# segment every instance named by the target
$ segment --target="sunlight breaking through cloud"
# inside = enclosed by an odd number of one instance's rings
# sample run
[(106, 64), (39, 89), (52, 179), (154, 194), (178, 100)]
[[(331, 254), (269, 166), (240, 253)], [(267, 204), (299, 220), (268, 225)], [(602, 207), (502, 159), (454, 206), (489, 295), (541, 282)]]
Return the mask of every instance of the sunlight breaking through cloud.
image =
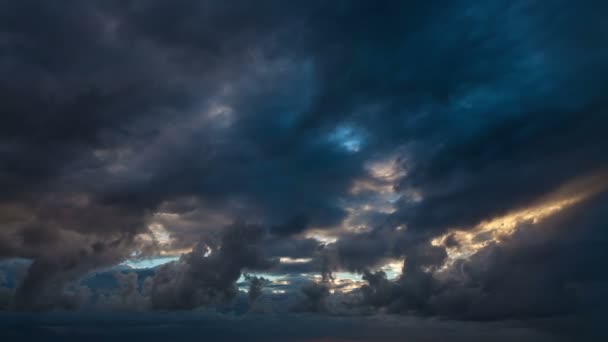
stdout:
[[(447, 245), (446, 249), (448, 256), (447, 265), (458, 259), (467, 258), (491, 243), (501, 243), (502, 239), (511, 235), (519, 228), (526, 224), (536, 225), (543, 220), (564, 210), (608, 188), (608, 174), (604, 171), (600, 171), (589, 176), (580, 178), (566, 184), (536, 204), (509, 213), (501, 216), (482, 221), (471, 229), (452, 229), (446, 233), (432, 240), (431, 244), (435, 246)], [(452, 238), (456, 243), (451, 246), (445, 241)]]

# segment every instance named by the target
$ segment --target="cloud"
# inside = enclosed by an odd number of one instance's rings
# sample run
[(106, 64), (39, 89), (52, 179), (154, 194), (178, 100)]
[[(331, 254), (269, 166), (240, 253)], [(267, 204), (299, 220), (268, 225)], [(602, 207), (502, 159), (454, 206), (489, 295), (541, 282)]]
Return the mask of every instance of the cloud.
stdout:
[(236, 283), (244, 269), (259, 270), (269, 269), (272, 265), (272, 261), (264, 258), (260, 252), (258, 243), (263, 239), (264, 230), (260, 227), (241, 224), (237, 224), (227, 227), (218, 241), (201, 241), (191, 253), (183, 255), (179, 260), (160, 266), (150, 280), (148, 284), (144, 283), (149, 289), (149, 293), (152, 309), (190, 309), (207, 305), (224, 303), (234, 298), (237, 293)]
[(428, 251), (424, 252), (423, 258), (406, 258), (403, 275), (395, 281), (388, 281), (384, 272), (366, 273), (363, 278), (369, 283), (362, 288), (363, 303), (394, 312), (413, 313), (462, 319), (484, 320), (519, 319), (578, 314), (597, 314), (597, 306), (589, 302), (589, 298), (599, 299), (603, 295), (592, 285), (605, 282), (605, 275), (594, 271), (603, 267), (601, 242), (605, 238), (601, 228), (606, 203), (604, 195), (558, 214), (537, 224), (526, 223), (518, 226), (512, 235), (504, 236), (503, 240), (490, 242), (468, 258), (460, 259), (449, 267), (432, 270), (416, 267), (430, 264), (439, 265), (446, 255), (428, 258)]
[(301, 291), (304, 296), (304, 298), (293, 307), (292, 310), (298, 312), (302, 312), (325, 313), (328, 311), (326, 300), (330, 293), (329, 291), (329, 287), (325, 282), (317, 283), (311, 282), (301, 288)]
[[(112, 267), (128, 259), (184, 255), (178, 260), (156, 268), (148, 279), (117, 273), (118, 290), (101, 299), (108, 307), (171, 310), (219, 306), (238, 297), (237, 281), (245, 270), (291, 275), (290, 290), (297, 289), (317, 271), (325, 281), (304, 287), (301, 310), (322, 313), (382, 311), (480, 321), (594, 315), (605, 300), (602, 250), (606, 241), (601, 229), (605, 192), (608, 65), (604, 21), (606, 5), (559, 1), (549, 4), (533, 1), (442, 1), (429, 3), (309, 2), (302, 4), (280, 2), (164, 1), (48, 4), (37, 0), (0, 4), (1, 93), (0, 164), (0, 257), (30, 259), (29, 271), (11, 290), (10, 308), (22, 310), (46, 310), (86, 306), (95, 300), (77, 282), (92, 271)], [(347, 296), (331, 284), (331, 275), (342, 270), (362, 275), (369, 284)], [(401, 276), (393, 281), (378, 270), (393, 262), (405, 260)]]
[(248, 293), (250, 302), (254, 302), (262, 293), (262, 289), (266, 284), (267, 286), (268, 280), (262, 277), (248, 276), (247, 274), (245, 278), (249, 281), (249, 288)]

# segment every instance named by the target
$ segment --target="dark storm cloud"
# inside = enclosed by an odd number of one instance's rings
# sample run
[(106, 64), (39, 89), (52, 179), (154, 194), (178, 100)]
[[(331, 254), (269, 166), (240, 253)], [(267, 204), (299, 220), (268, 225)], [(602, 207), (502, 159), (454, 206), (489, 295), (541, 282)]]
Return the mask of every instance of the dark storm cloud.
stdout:
[(265, 244), (265, 251), (269, 256), (276, 257), (288, 257), (296, 259), (309, 257), (315, 254), (321, 247), (320, 243), (316, 240), (311, 238), (293, 238), (287, 239), (271, 235), (267, 237), (267, 241)]
[[(73, 308), (86, 297), (74, 283), (91, 269), (115, 265), (136, 252), (145, 257), (169, 247), (176, 251), (198, 246), (179, 261), (159, 267), (144, 287), (136, 289), (134, 276), (116, 276), (121, 290), (105, 299), (110, 307), (189, 309), (235, 298), (237, 280), (245, 269), (290, 273), (319, 271), (327, 281), (335, 270), (362, 273), (370, 285), (360, 291), (365, 306), (396, 312), (479, 320), (549, 316), (592, 312), (607, 297), (599, 289), (606, 281), (601, 274), (605, 236), (601, 234), (603, 195), (582, 201), (541, 226), (520, 227), (506, 242), (489, 245), (444, 271), (439, 269), (447, 256), (444, 246), (429, 246), (429, 241), (453, 228), (468, 229), (487, 219), (530, 206), (569, 181), (606, 167), (608, 64), (606, 4), (599, 2), (484, 1), (389, 2), (355, 1), (319, 2), (127, 1), (46, 3), (39, 1), (0, 2), (0, 89), (4, 96), (0, 108), (0, 257), (34, 260), (14, 295), (15, 309)], [(374, 207), (385, 196), (375, 183), (362, 193), (352, 194), (354, 181), (370, 179), (369, 162), (393, 158), (403, 175), (382, 184), (397, 191), (390, 200), (395, 212)], [(304, 287), (303, 311), (328, 312), (329, 289), (317, 284)], [(373, 270), (394, 259), (406, 259), (403, 276), (392, 282)], [(337, 236), (337, 243), (325, 245), (306, 236), (311, 227)], [(312, 262), (297, 264), (268, 263), (277, 257), (313, 258)], [(165, 229), (171, 241), (164, 244), (147, 228), (153, 224)], [(196, 244), (201, 235), (210, 247), (224, 246), (205, 258), (205, 243)], [(225, 228), (226, 224), (239, 219), (256, 224)], [(359, 233), (347, 230), (352, 222), (365, 227)], [(458, 245), (453, 237), (444, 242), (448, 248)]]
[(275, 234), (280, 235), (288, 235), (300, 233), (306, 229), (309, 223), (307, 217), (303, 215), (296, 215), (287, 221), (282, 224), (273, 226), (271, 229)]
[[(377, 265), (379, 258), (390, 256), (415, 257), (419, 252), (438, 252), (437, 261), (441, 262), (440, 251), (434, 247), (422, 247), (432, 238), (452, 227), (471, 227), (483, 220), (527, 206), (571, 179), (606, 166), (607, 161), (602, 151), (608, 147), (602, 132), (607, 123), (605, 95), (607, 74), (605, 41), (607, 37), (598, 15), (606, 13), (605, 6), (577, 5), (561, 2), (548, 7), (534, 2), (501, 4), (491, 2), (468, 7), (454, 3), (428, 11), (423, 6), (410, 12), (422, 19), (401, 25), (402, 13), (396, 9), (384, 16), (377, 30), (366, 30), (359, 26), (357, 6), (349, 7), (343, 20), (330, 21), (341, 29), (328, 31), (335, 35), (336, 51), (350, 52), (349, 58), (322, 58), (328, 65), (323, 74), (329, 81), (324, 84), (332, 87), (325, 100), (318, 102), (316, 122), (336, 119), (325, 112), (338, 113), (369, 131), (368, 148), (405, 145), (402, 162), (408, 174), (398, 186), (403, 193), (414, 190), (422, 194), (422, 201), (413, 201), (407, 196), (402, 197), (398, 210), (391, 219), (397, 224), (405, 223), (408, 229), (402, 234), (385, 232), (377, 243), (370, 241), (384, 229), (352, 237), (346, 236), (336, 244), (339, 262), (347, 269), (360, 270)], [(433, 280), (424, 272), (411, 271), (404, 279), (425, 292)], [(404, 295), (403, 301), (417, 311), (415, 299)], [(564, 311), (556, 307), (547, 310), (546, 314)], [(495, 308), (507, 307), (507, 303), (495, 303)], [(390, 33), (398, 33), (398, 39), (392, 41)], [(365, 20), (373, 22), (374, 15), (366, 15)], [(417, 30), (406, 30), (407, 25), (414, 25)], [(583, 212), (589, 209), (584, 206), (575, 209)], [(525, 315), (524, 309), (515, 312)]]
[[(65, 4), (66, 9), (35, 2), (5, 5), (3, 25), (4, 70), (12, 77), (4, 78), (2, 87), (10, 100), (3, 104), (3, 183), (7, 196), (29, 191), (25, 186), (47, 191), (69, 188), (92, 192), (111, 201), (124, 201), (126, 205), (154, 206), (160, 201), (187, 195), (252, 199), (258, 202), (266, 215), (282, 202), (288, 188), (292, 197), (301, 198), (301, 211), (313, 211), (313, 222), (323, 225), (334, 222), (341, 217), (340, 209), (330, 202), (318, 200), (310, 187), (300, 185), (297, 169), (315, 162), (327, 152), (326, 162), (339, 166), (334, 175), (325, 176), (320, 170), (333, 165), (319, 165), (307, 170), (313, 180), (323, 182), (324, 187), (340, 192), (351, 175), (340, 163), (350, 156), (339, 151), (327, 151), (328, 143), (306, 141), (292, 143), (293, 151), (275, 150), (290, 133), (280, 130), (281, 118), (290, 115), (284, 111), (301, 111), (306, 102), (293, 94), (293, 104), (282, 100), (294, 90), (280, 87), (284, 81), (306, 82), (306, 71), (286, 58), (266, 55), (285, 30), (290, 31), (288, 10), (280, 16), (269, 13), (262, 7), (181, 2), (168, 7), (160, 2), (143, 3)], [(213, 127), (222, 116), (205, 120), (199, 117), (209, 111), (215, 101), (227, 101), (237, 119), (234, 129), (219, 136)], [(277, 193), (266, 191), (263, 179), (273, 173)], [(252, 87), (261, 80), (268, 82), (266, 87)], [(222, 88), (235, 88), (221, 97)], [(289, 220), (297, 212), (277, 220)], [(238, 17), (240, 25), (230, 24)], [(269, 96), (264, 103), (260, 102), (262, 96)], [(286, 71), (269, 70), (275, 66)], [(267, 8), (279, 11), (275, 5)], [(153, 146), (153, 151), (141, 150)]]
[[(356, 158), (332, 145), (318, 134), (291, 144), (291, 150), (276, 150), (290, 133), (280, 130), (286, 111), (301, 111), (307, 102), (295, 96), (294, 89), (282, 88), (283, 82), (310, 87), (306, 67), (273, 53), (289, 46), (275, 41), (292, 29), (289, 12), (297, 13), (297, 7), (284, 12), (275, 6), (226, 6), (218, 3), (200, 4), (185, 1), (168, 7), (161, 2), (88, 4), (71, 2), (58, 6), (32, 1), (18, 3), (2, 2), (2, 80), (0, 86), (6, 98), (1, 107), (3, 121), (0, 142), (3, 227), (0, 243), (2, 257), (32, 257), (35, 261), (18, 297), (23, 298), (42, 291), (26, 290), (29, 286), (46, 287), (46, 278), (58, 289), (87, 269), (121, 261), (136, 247), (135, 235), (146, 231), (146, 215), (163, 202), (188, 196), (202, 197), (233, 218), (243, 217), (287, 227), (295, 216), (304, 213), (310, 222), (320, 226), (335, 224), (345, 215), (332, 198), (343, 192), (356, 168)], [(300, 223), (290, 228), (297, 232), (307, 228)], [(230, 132), (223, 132), (223, 125), (233, 126)], [(257, 87), (258, 82), (266, 82), (266, 87)], [(282, 99), (291, 95), (293, 103)], [(320, 197), (321, 187), (327, 192)], [(239, 25), (232, 24), (238, 17)]]
[(304, 297), (302, 300), (292, 307), (292, 310), (298, 312), (326, 313), (328, 309), (327, 308), (326, 300), (330, 293), (327, 284), (323, 283), (309, 283), (301, 288), (301, 291)]
[[(190, 253), (184, 254), (177, 260), (166, 263), (146, 272), (127, 270), (113, 271), (114, 283), (105, 287), (100, 285), (100, 277), (86, 282), (95, 293), (97, 300), (91, 303), (96, 309), (124, 310), (129, 311), (138, 310), (186, 310), (209, 307), (220, 307), (224, 305), (234, 310), (238, 305), (238, 280), (245, 271), (265, 271), (274, 266), (278, 261), (266, 257), (262, 250), (263, 243), (267, 233), (263, 227), (236, 223), (222, 229), (219, 236), (203, 236)], [(245, 275), (245, 279), (249, 284), (249, 299), (251, 305), (262, 293), (262, 288), (268, 284), (267, 278)]]
[[(397, 285), (369, 274), (368, 302), (385, 301), (390, 310), (479, 319), (546, 316), (585, 312), (590, 309), (587, 295), (598, 300), (605, 295), (591, 284), (606, 283), (599, 269), (604, 267), (601, 257), (593, 258), (600, 250), (589, 245), (604, 245), (599, 226), (605, 225), (605, 219), (594, 214), (605, 201), (605, 196), (571, 209), (580, 219), (550, 221), (560, 233), (554, 233), (545, 226), (526, 229), (522, 227), (512, 239), (503, 245), (492, 245), (480, 251), (464, 264), (457, 264), (452, 271), (463, 273), (458, 283), (441, 283), (426, 273), (407, 266), (407, 260), (433, 237), (453, 227), (471, 227), (482, 221), (526, 206), (570, 180), (606, 166), (607, 161), (602, 152), (607, 146), (601, 127), (605, 127), (607, 104), (603, 95), (606, 87), (606, 49), (594, 46), (607, 38), (595, 24), (595, 13), (606, 11), (602, 7), (570, 8), (572, 15), (557, 16), (548, 9), (505, 7), (504, 18), (515, 14), (525, 35), (515, 46), (498, 36), (481, 41), (481, 45), (504, 43), (509, 53), (494, 57), (495, 76), (486, 71), (484, 76), (494, 79), (455, 88), (451, 106), (437, 100), (433, 114), (422, 113), (416, 119), (422, 125), (433, 124), (418, 132), (402, 163), (409, 173), (400, 184), (400, 190), (414, 189), (422, 193), (422, 202), (411, 201), (404, 197), (394, 218), (399, 223), (407, 223), (409, 238), (402, 241), (400, 254), (406, 257), (406, 271)], [(543, 65), (529, 64), (534, 53), (532, 49), (548, 57)], [(471, 66), (486, 63), (478, 52), (471, 55)], [(530, 73), (514, 73), (511, 68), (531, 68)], [(567, 247), (580, 242), (580, 248), (567, 254)], [(372, 265), (374, 258), (360, 258), (365, 261)], [(425, 128), (414, 123), (410, 128)], [(554, 243), (564, 248), (550, 248)], [(574, 31), (582, 40), (573, 38)], [(474, 118), (465, 117), (467, 110)], [(492, 94), (499, 89), (504, 94)], [(551, 31), (553, 39), (546, 38)], [(603, 185), (591, 184), (591, 188)]]
[(96, 203), (85, 195), (74, 195), (66, 194), (62, 196), (46, 196), (28, 201), (24, 201), (17, 205), (9, 205), (2, 208), (8, 215), (4, 216), (3, 231), (0, 235), (0, 239), (5, 246), (1, 252), (3, 257), (19, 257), (33, 260), (24, 278), (19, 282), (15, 297), (15, 309), (47, 309), (53, 307), (67, 285), (76, 280), (92, 268), (115, 265), (130, 255), (133, 249), (143, 245), (136, 235), (141, 229), (143, 222), (142, 213), (111, 205)]
[[(448, 105), (437, 103), (436, 114), (423, 114), (417, 120), (423, 125), (430, 124), (404, 160), (409, 175), (400, 184), (401, 189), (414, 188), (423, 193), (424, 200), (417, 204), (404, 203), (399, 213), (411, 228), (422, 231), (427, 236), (447, 227), (474, 225), (485, 218), (503, 214), (515, 208), (524, 207), (541, 195), (580, 175), (607, 166), (601, 151), (607, 147), (601, 129), (606, 123), (607, 103), (604, 96), (608, 69), (604, 62), (608, 49), (593, 46), (606, 39), (605, 32), (597, 26), (596, 15), (606, 11), (602, 6), (571, 6), (565, 3), (547, 9), (539, 3), (510, 4), (502, 9), (497, 22), (488, 29), (492, 33), (474, 40), (475, 46), (466, 46), (463, 53), (472, 58), (466, 64), (468, 69), (458, 69), (452, 73), (465, 72), (459, 86), (454, 88)], [(485, 79), (477, 81), (473, 76), (482, 71)], [(510, 33), (513, 37), (501, 34), (499, 30)], [(500, 55), (496, 49), (504, 49)], [(414, 124), (412, 128), (424, 128)]]
[(248, 276), (245, 277), (249, 283), (249, 287), (248, 294), (250, 302), (252, 302), (256, 300), (262, 293), (262, 291), (263, 287), (267, 285), (269, 281), (266, 279), (262, 277)]
[(419, 263), (420, 258), (407, 257), (402, 277), (394, 281), (388, 281), (384, 272), (366, 273), (364, 278), (369, 284), (362, 288), (364, 303), (376, 307), (383, 307), (393, 312), (415, 313), (465, 319), (487, 320), (546, 317), (579, 314), (582, 321), (596, 315), (604, 316), (600, 308), (606, 300), (605, 292), (596, 285), (606, 283), (606, 273), (597, 271), (605, 267), (605, 245), (607, 237), (605, 231), (606, 195), (595, 198), (590, 202), (557, 215), (535, 226), (521, 225), (516, 232), (501, 243), (491, 243), (478, 251), (467, 260), (461, 260), (435, 277), (418, 266), (439, 265), (442, 257), (423, 258), (424, 264)]
[(191, 253), (182, 256), (180, 260), (163, 265), (158, 268), (148, 283), (151, 306), (156, 309), (189, 309), (214, 304), (227, 302), (235, 297), (237, 293), (236, 283), (244, 269), (261, 270), (270, 268), (274, 264), (272, 260), (265, 259), (260, 251), (265, 231), (259, 227), (236, 224), (225, 229), (219, 242), (201, 241)]

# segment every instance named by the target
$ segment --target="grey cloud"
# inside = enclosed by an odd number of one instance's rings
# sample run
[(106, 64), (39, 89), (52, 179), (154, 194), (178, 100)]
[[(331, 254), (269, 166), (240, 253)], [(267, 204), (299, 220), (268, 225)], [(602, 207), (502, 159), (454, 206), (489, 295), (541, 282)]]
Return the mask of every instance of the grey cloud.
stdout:
[(291, 308), (293, 311), (300, 312), (327, 313), (328, 309), (326, 301), (330, 294), (328, 285), (322, 282), (318, 283), (311, 282), (301, 288), (301, 292), (303, 296), (303, 298)]
[(500, 243), (492, 243), (481, 249), (468, 259), (459, 261), (451, 267), (434, 274), (415, 265), (440, 265), (445, 255), (425, 251), (414, 258), (414, 264), (410, 263), (411, 257), (406, 257), (403, 276), (394, 281), (388, 281), (384, 272), (366, 273), (363, 278), (369, 283), (362, 288), (364, 303), (379, 308), (385, 308), (392, 312), (413, 313), (462, 319), (485, 320), (548, 317), (578, 314), (582, 317), (586, 314), (596, 315), (598, 307), (589, 298), (601, 301), (602, 291), (598, 291), (593, 284), (605, 283), (605, 275), (593, 271), (603, 266), (603, 254), (602, 241), (606, 238), (602, 229), (605, 203), (605, 194), (559, 214), (535, 226), (523, 225), (510, 237)]
[(268, 280), (262, 277), (248, 276), (245, 277), (249, 283), (249, 287), (248, 294), (250, 302), (254, 302), (262, 293), (263, 287), (268, 284)]
[[(607, 296), (602, 292), (605, 237), (599, 228), (606, 220), (598, 211), (606, 197), (582, 203), (541, 226), (521, 227), (509, 241), (487, 247), (449, 270), (449, 281), (435, 279), (425, 270), (438, 268), (455, 242), (448, 238), (444, 246), (429, 246), (429, 241), (453, 228), (467, 229), (484, 220), (526, 207), (573, 179), (606, 167), (606, 92), (608, 76), (604, 3), (557, 1), (548, 4), (540, 1), (441, 1), (421, 3), (356, 1), (289, 3), (278, 1), (255, 2), (128, 1), (45, 3), (38, 0), (0, 3), (0, 89), (5, 99), (0, 105), (0, 257), (32, 259), (33, 263), (15, 292), (14, 307), (29, 311), (74, 306), (87, 300), (74, 282), (92, 270), (115, 265), (137, 253), (147, 257), (162, 249), (155, 241), (141, 241), (151, 222), (162, 224), (172, 239), (167, 249), (197, 248), (177, 261), (158, 268), (142, 289), (142, 279), (119, 275), (120, 290), (107, 299), (111, 305), (141, 305), (139, 296), (155, 309), (190, 309), (235, 298), (235, 283), (244, 269), (262, 269), (272, 272), (321, 272), (325, 278), (338, 269), (362, 273), (370, 284), (361, 291), (366, 305), (394, 312), (477, 320), (523, 318), (557, 315), (594, 315)], [(371, 190), (353, 195), (353, 182), (368, 177), (368, 162), (394, 156), (404, 176), (395, 181), (395, 212), (349, 212), (348, 204), (377, 203), (379, 195)], [(326, 312), (329, 298), (322, 286), (312, 285), (303, 292), (305, 311)], [(373, 270), (392, 258), (406, 259), (404, 276), (393, 282)], [(326, 245), (306, 237), (309, 228), (329, 230), (339, 241)], [(276, 257), (313, 258), (311, 263), (290, 266), (268, 262)], [(371, 224), (365, 232), (355, 233), (342, 226), (348, 219)], [(238, 219), (257, 224), (224, 229), (225, 224)], [(206, 243), (214, 252), (205, 258)]]
[(190, 309), (207, 305), (224, 303), (234, 298), (237, 293), (236, 283), (244, 269), (260, 270), (269, 269), (272, 265), (272, 261), (264, 258), (260, 252), (258, 243), (262, 241), (265, 231), (259, 227), (247, 225), (236, 224), (226, 228), (218, 242), (202, 241), (191, 253), (183, 255), (179, 260), (158, 267), (148, 286), (151, 305), (152, 309)]

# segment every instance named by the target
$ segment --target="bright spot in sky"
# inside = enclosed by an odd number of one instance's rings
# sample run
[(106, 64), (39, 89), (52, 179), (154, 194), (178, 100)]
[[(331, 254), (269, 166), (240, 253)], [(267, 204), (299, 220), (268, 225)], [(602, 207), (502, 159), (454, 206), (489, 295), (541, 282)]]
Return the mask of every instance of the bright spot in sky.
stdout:
[(352, 140), (347, 140), (343, 142), (343, 146), (348, 150), (352, 152), (358, 152), (360, 149), (360, 140), (354, 139), (350, 139)]
[[(334, 272), (332, 275), (332, 279), (329, 280), (328, 284), (332, 292), (338, 291), (344, 293), (348, 293), (358, 289), (368, 283), (363, 278), (363, 274), (341, 271), (343, 272)], [(384, 271), (388, 280), (395, 280), (400, 276), (402, 272), (403, 260), (395, 260), (382, 266), (379, 270)], [(323, 278), (322, 275), (315, 274), (310, 277), (316, 282), (321, 282)]]
[(365, 176), (354, 180), (350, 187), (349, 192), (352, 197), (343, 199), (343, 207), (348, 214), (341, 224), (343, 230), (353, 232), (363, 232), (368, 231), (378, 223), (373, 220), (377, 220), (382, 214), (387, 215), (396, 212), (396, 202), (401, 198), (401, 194), (394, 187), (406, 174), (400, 162), (397, 160), (395, 154), (387, 157), (369, 162), (365, 165), (367, 172)]
[(448, 258), (447, 265), (458, 259), (467, 258), (490, 243), (499, 243), (507, 236), (511, 235), (523, 224), (536, 224), (549, 217), (593, 195), (608, 187), (608, 182), (605, 177), (605, 173), (599, 173), (590, 177), (582, 178), (569, 183), (559, 189), (542, 201), (527, 208), (519, 209), (505, 215), (483, 221), (471, 229), (454, 229), (443, 235), (432, 240), (431, 244), (437, 246), (443, 245), (444, 242), (451, 234), (457, 242), (459, 246), (446, 248)]
[(321, 231), (312, 231), (306, 235), (306, 238), (311, 238), (316, 240), (323, 244), (329, 244), (334, 243), (338, 240), (336, 237), (327, 235)]
[(480, 223), (470, 230), (453, 230), (439, 237), (432, 240), (431, 244), (437, 246), (443, 245), (444, 242), (450, 234), (458, 242), (458, 246), (445, 248), (449, 258), (446, 265), (451, 263), (457, 259), (467, 258), (492, 242), (499, 244), (504, 237), (512, 235), (518, 226), (526, 223), (535, 224), (548, 217), (581, 200), (581, 197), (573, 197), (554, 202), (546, 203), (542, 203), (536, 206), (519, 210), (500, 217), (497, 217)]
[(155, 240), (160, 244), (167, 244), (171, 242), (171, 238), (169, 233), (161, 223), (151, 223), (148, 227), (149, 230), (152, 234)]
[(285, 264), (300, 264), (307, 263), (312, 261), (312, 258), (296, 258), (284, 257), (280, 257), (279, 260), (280, 263)]
[(359, 152), (361, 148), (363, 138), (360, 134), (355, 131), (352, 127), (346, 126), (340, 126), (330, 134), (330, 140), (335, 142), (340, 145), (345, 149), (350, 152)]
[(396, 159), (391, 158), (386, 160), (372, 163), (368, 164), (367, 168), (371, 176), (377, 179), (386, 181), (393, 182), (405, 176), (406, 174), (405, 170), (401, 167)]

